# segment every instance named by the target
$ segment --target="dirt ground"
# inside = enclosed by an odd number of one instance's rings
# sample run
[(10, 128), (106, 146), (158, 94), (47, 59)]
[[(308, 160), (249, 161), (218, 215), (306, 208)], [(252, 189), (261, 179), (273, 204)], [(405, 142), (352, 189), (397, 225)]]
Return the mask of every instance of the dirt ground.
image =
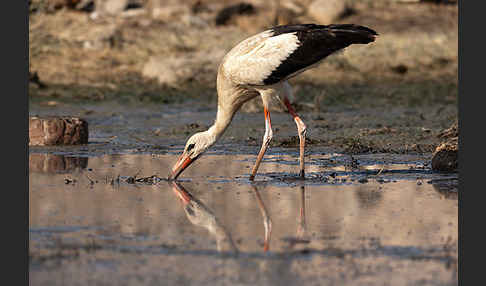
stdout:
[[(113, 17), (64, 7), (51, 8), (49, 0), (31, 1), (29, 19), (29, 115), (67, 115), (81, 117), (89, 123), (89, 145), (29, 147), (29, 276), (31, 285), (171, 285), (175, 283), (183, 285), (272, 285), (290, 281), (314, 285), (457, 285), (457, 173), (432, 172), (430, 161), (434, 150), (444, 139), (443, 132), (457, 121), (458, 4), (410, 3), (388, 0), (348, 0), (347, 9), (333, 23), (355, 23), (371, 27), (380, 34), (375, 43), (364, 46), (352, 46), (291, 80), (295, 93), (293, 103), (308, 128), (306, 155), (308, 181), (297, 181), (298, 139), (294, 122), (277, 102), (271, 108), (274, 136), (255, 185), (248, 182), (248, 174), (262, 141), (265, 120), (259, 99), (246, 103), (216, 145), (181, 176), (182, 190), (167, 183), (164, 179), (190, 134), (207, 129), (215, 120), (217, 95), (215, 89), (216, 69), (224, 53), (241, 40), (275, 24), (316, 22), (307, 11), (312, 1), (300, 0), (275, 2), (254, 0), (255, 14), (234, 16), (225, 26), (214, 23), (220, 9), (239, 1), (159, 1), (134, 1), (143, 4)], [(185, 188), (192, 196), (195, 216), (181, 200)], [(269, 218), (274, 223), (269, 252), (264, 251)], [(134, 181), (146, 177), (151, 183)]]

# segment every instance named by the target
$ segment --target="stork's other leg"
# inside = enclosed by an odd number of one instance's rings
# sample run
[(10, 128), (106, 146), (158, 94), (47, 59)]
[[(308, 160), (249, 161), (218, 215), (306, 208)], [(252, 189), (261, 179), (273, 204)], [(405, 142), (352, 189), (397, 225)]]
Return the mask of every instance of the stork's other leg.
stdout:
[(263, 98), (264, 111), (265, 117), (265, 132), (262, 145), (251, 174), (250, 176), (250, 180), (253, 181), (260, 164), (263, 157), (272, 139), (273, 135), (273, 133), (271, 125), (270, 113), (268, 107), (269, 107), (267, 99), (265, 97), (261, 97)]
[(288, 99), (285, 95), (281, 95), (282, 99), (282, 100), (288, 111), (293, 118), (297, 126), (300, 144), (300, 155), (299, 159), (300, 163), (300, 176), (305, 179), (304, 158), (305, 141), (306, 135), (306, 126), (290, 103)]

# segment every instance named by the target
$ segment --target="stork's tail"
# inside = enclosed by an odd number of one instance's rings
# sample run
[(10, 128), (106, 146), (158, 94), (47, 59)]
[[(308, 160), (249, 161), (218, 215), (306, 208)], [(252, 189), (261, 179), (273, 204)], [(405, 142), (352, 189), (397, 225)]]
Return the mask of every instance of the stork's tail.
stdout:
[(375, 41), (375, 37), (379, 34), (377, 32), (367, 27), (362, 26), (353, 24), (332, 24), (325, 27), (333, 32), (336, 36), (340, 38), (344, 38), (349, 41), (350, 44), (367, 44), (371, 42)]

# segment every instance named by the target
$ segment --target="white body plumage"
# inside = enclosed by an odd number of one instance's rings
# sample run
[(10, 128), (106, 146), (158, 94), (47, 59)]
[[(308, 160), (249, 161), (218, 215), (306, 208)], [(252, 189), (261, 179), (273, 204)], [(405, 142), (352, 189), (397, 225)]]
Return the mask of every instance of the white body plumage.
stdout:
[(263, 81), (290, 55), (299, 47), (299, 41), (295, 33), (289, 33), (280, 35), (273, 37), (273, 32), (268, 30), (247, 39), (240, 43), (227, 53), (221, 64), (222, 67), (220, 71), (230, 80), (235, 84), (246, 85), (260, 86), (264, 85)]

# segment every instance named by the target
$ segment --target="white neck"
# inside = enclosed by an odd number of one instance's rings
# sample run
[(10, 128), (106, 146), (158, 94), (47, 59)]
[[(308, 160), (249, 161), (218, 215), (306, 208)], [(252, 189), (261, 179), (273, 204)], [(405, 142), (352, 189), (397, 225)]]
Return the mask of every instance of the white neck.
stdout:
[(222, 136), (226, 129), (230, 124), (232, 120), (234, 113), (233, 114), (223, 111), (218, 105), (218, 110), (217, 112), (216, 119), (213, 125), (208, 129), (208, 133), (215, 137), (215, 140), (217, 140)]
[(215, 137), (217, 141), (222, 135), (230, 124), (235, 114), (245, 102), (258, 95), (255, 91), (251, 92), (247, 89), (235, 85), (228, 79), (224, 75), (221, 71), (221, 66), (219, 69), (217, 81), (218, 103), (218, 108), (215, 123), (209, 128), (208, 132)]

